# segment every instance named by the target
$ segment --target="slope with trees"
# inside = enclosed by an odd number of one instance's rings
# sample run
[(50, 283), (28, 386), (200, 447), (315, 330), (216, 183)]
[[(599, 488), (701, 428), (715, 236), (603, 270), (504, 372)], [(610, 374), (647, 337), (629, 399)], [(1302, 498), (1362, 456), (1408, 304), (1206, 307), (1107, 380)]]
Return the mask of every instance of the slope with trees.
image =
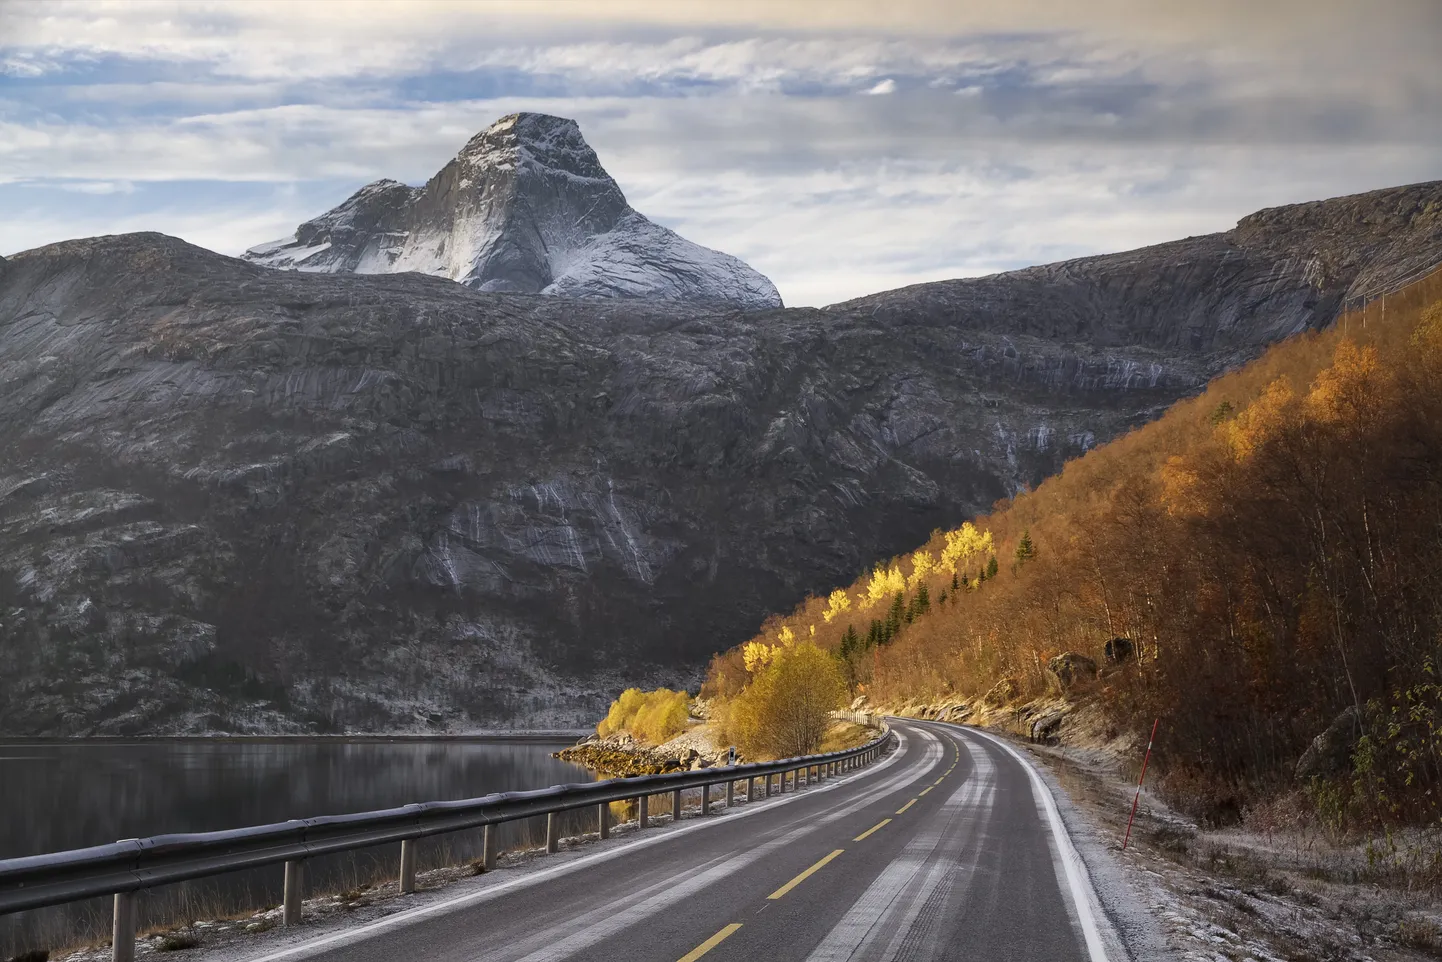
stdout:
[[(790, 637), (804, 637), (833, 652), (853, 692), (884, 706), (916, 698), (960, 702), (1040, 696), (1077, 685), (1101, 707), (1114, 732), (1143, 734), (1162, 717), (1161, 761), (1173, 796), (1214, 817), (1295, 783), (1298, 759), (1329, 724), (1342, 731), (1343, 763), (1304, 782), (1316, 802), (1339, 819), (1386, 825), (1438, 818), (1436, 793), (1442, 784), (1442, 488), (1442, 273), (1436, 273), (1320, 332), (1291, 339), (1145, 426), (1068, 464), (1061, 474), (956, 530), (938, 532), (914, 553), (877, 565), (869, 575), (767, 622), (757, 638), (712, 660), (705, 693), (735, 699), (747, 686), (752, 653)], [(1099, 679), (1055, 669), (1066, 652), (1104, 666)]]

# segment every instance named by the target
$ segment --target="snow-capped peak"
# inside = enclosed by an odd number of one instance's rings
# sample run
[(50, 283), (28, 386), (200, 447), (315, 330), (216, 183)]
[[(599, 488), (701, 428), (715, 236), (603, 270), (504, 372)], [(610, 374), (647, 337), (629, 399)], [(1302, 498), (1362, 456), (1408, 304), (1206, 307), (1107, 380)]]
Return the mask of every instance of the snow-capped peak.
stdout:
[(502, 118), (467, 141), (454, 159), (419, 189), (385, 179), (365, 186), (333, 210), (300, 226), (294, 239), (251, 248), (245, 258), (268, 266), (314, 271), (371, 273), (417, 271), (447, 277), (481, 290), (555, 294), (570, 297), (636, 297), (726, 303), (747, 308), (779, 307), (781, 301), (770, 281), (734, 257), (693, 244), (632, 210), (573, 120), (539, 113), (515, 113)]

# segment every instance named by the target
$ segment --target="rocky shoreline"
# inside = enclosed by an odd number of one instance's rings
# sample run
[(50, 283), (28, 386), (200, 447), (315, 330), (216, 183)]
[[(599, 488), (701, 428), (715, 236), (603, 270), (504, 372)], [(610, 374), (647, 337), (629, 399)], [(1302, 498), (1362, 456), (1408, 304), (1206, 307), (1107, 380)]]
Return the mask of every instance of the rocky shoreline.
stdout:
[(662, 745), (652, 747), (640, 743), (628, 732), (620, 732), (604, 737), (590, 735), (574, 746), (552, 753), (555, 758), (581, 765), (603, 777), (628, 777), (707, 768), (725, 764), (729, 757), (730, 746), (717, 746), (711, 730), (707, 725), (696, 725)]

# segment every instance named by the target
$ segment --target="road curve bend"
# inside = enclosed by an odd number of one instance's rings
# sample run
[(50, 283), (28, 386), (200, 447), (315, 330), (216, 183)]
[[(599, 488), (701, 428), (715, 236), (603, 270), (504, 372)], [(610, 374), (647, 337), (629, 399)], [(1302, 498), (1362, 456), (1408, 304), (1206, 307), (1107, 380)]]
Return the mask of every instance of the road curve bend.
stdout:
[(1030, 764), (1004, 741), (977, 730), (937, 723), (894, 720), (899, 746), (886, 760), (793, 794), (738, 805), (728, 812), (649, 831), (638, 839), (507, 878), (499, 871), (495, 884), (341, 931), (297, 941), (252, 957), (252, 962), (558, 962), (723, 962), (761, 958), (802, 962), (889, 962), (966, 959), (1017, 962), (1123, 962), (1051, 794)]

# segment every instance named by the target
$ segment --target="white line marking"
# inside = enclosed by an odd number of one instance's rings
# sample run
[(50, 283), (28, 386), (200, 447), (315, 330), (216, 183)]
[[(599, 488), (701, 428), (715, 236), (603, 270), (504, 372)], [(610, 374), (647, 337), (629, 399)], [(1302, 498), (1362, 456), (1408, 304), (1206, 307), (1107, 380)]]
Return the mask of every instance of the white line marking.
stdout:
[(1097, 897), (1090, 881), (1089, 874), (1062, 821), (1053, 795), (1030, 761), (1001, 738), (975, 728), (953, 726), (987, 739), (999, 746), (1015, 758), (1028, 773), (1036, 797), (1041, 800), (1046, 811), (1051, 832), (1056, 843), (1059, 866), (1067, 882), (1091, 962), (1109, 962), (1093, 908), (1093, 904)]

